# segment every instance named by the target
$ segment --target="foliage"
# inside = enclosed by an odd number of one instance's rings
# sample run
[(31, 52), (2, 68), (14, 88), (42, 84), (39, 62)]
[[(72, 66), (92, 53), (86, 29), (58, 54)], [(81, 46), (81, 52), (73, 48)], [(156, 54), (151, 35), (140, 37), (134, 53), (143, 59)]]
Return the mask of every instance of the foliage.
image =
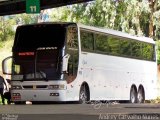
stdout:
[(157, 64), (160, 64), (160, 41), (156, 41), (157, 49), (156, 48), (157, 54)]
[(13, 38), (14, 32), (12, 28), (12, 25), (16, 23), (12, 20), (14, 19), (6, 18), (3, 16), (1, 17), (0, 18), (0, 22), (1, 20), (0, 27), (0, 41), (5, 41), (10, 38)]
[[(74, 5), (68, 8), (67, 12), (60, 18), (64, 18), (65, 20), (69, 20), (74, 22), (78, 22), (89, 25), (96, 26), (104, 27), (122, 31), (127, 32), (133, 34), (139, 35), (143, 35), (147, 36), (148, 34), (146, 30), (146, 28), (149, 23), (149, 17), (150, 11), (149, 4), (146, 0), (142, 0), (142, 2), (140, 2), (137, 0), (123, 0), (119, 1), (111, 0), (95, 0), (97, 1), (87, 3)], [(68, 16), (69, 17), (64, 17), (64, 16)]]
[(38, 15), (30, 14), (18, 14), (20, 15), (16, 15), (14, 16), (14, 20), (15, 20), (17, 25), (18, 25), (21, 24), (19, 25), (24, 24), (28, 24), (37, 23), (38, 21)]
[(72, 20), (70, 20), (71, 16), (67, 16), (70, 14), (67, 14), (71, 11), (70, 10), (67, 6), (64, 7), (54, 8), (51, 10), (50, 19), (52, 21), (64, 21), (62, 22), (68, 21), (68, 22)]
[(159, 25), (160, 17), (160, 1), (158, 0), (157, 1), (157, 9), (153, 14), (154, 20), (153, 18), (153, 23), (155, 27), (154, 33), (155, 31), (155, 36), (154, 36), (156, 40), (160, 40), (160, 23)]

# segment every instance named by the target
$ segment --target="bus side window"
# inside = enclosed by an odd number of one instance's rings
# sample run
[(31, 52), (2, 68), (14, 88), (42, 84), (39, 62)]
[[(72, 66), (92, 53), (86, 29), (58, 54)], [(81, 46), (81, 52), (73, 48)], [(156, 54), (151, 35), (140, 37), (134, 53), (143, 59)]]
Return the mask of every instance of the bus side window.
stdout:
[(108, 40), (108, 36), (103, 34), (95, 34), (96, 50), (96, 52), (105, 53), (110, 53), (111, 52), (111, 48), (110, 48), (107, 38)]
[(82, 51), (88, 51), (86, 52), (90, 51), (90, 52), (94, 50), (94, 34), (91, 32), (83, 30), (80, 31), (81, 37), (81, 43)]
[(132, 46), (132, 57), (138, 58), (142, 58), (141, 55), (142, 51), (141, 50), (141, 42), (137, 41), (133, 41), (131, 42)]
[(154, 51), (153, 47), (154, 48), (152, 44), (144, 43), (142, 43), (142, 55), (140, 55), (144, 58), (142, 59), (150, 60), (154, 60), (154, 56), (153, 55)]
[(68, 62), (68, 71), (67, 82), (69, 83), (73, 81), (77, 77), (78, 65), (79, 54), (78, 43), (78, 39), (77, 28), (72, 26), (70, 27), (68, 27), (67, 32), (67, 51), (66, 49), (67, 54), (71, 55), (70, 56)]
[(78, 50), (76, 50), (68, 49), (67, 52), (68, 55), (69, 53), (70, 57), (68, 61), (68, 71), (67, 82), (71, 82), (72, 81), (76, 78), (78, 69)]
[(130, 40), (129, 42), (128, 40), (124, 38), (120, 38), (120, 55), (125, 56), (131, 57), (131, 52), (132, 52)]
[(119, 46), (120, 42), (118, 37), (116, 37), (109, 35), (107, 40), (109, 45), (110, 50), (110, 54), (119, 56), (120, 54), (120, 44)]

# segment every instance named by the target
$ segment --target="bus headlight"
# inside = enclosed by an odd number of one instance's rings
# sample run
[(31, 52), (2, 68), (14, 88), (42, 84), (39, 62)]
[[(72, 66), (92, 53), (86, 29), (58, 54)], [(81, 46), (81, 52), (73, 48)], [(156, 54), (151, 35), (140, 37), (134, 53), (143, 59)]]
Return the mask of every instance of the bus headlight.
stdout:
[(48, 89), (65, 89), (65, 85), (61, 84), (62, 85), (50, 85), (49, 84)]
[(19, 90), (23, 88), (19, 85), (14, 85), (10, 87), (12, 88), (10, 89), (14, 89)]

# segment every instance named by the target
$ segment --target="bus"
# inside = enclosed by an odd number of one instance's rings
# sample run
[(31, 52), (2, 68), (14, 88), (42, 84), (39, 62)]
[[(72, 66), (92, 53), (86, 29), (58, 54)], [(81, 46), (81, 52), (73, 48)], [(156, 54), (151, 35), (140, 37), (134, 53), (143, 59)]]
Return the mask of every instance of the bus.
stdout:
[(138, 37), (122, 32), (109, 29), (83, 25), (81, 24), (69, 22), (49, 22), (45, 23), (41, 23), (18, 26), (16, 30), (15, 38), (12, 50), (12, 56), (5, 58), (2, 62), (3, 73), (11, 76), (11, 98), (14, 103), (22, 103), (26, 101), (36, 102), (45, 101), (55, 101), (59, 102), (70, 101), (77, 101), (80, 103), (86, 103), (89, 101), (110, 101), (114, 100), (119, 101), (129, 101), (132, 103), (144, 103), (144, 101), (153, 99), (157, 97), (157, 67), (155, 49), (155, 43), (153, 39), (145, 37)]

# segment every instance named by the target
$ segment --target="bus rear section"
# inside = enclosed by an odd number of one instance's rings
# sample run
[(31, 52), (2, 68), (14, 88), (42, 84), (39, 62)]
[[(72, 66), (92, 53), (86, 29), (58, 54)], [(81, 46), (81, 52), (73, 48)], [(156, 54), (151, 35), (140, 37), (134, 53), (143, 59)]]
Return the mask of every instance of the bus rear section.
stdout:
[(83, 79), (89, 86), (89, 96), (90, 100), (108, 100), (129, 101), (132, 103), (142, 103), (146, 101), (144, 100), (149, 100), (157, 98), (157, 68), (155, 52), (155, 42), (150, 38), (133, 36), (123, 32), (107, 29), (103, 29), (95, 27), (80, 25), (81, 49), (81, 53), (83, 73)]

